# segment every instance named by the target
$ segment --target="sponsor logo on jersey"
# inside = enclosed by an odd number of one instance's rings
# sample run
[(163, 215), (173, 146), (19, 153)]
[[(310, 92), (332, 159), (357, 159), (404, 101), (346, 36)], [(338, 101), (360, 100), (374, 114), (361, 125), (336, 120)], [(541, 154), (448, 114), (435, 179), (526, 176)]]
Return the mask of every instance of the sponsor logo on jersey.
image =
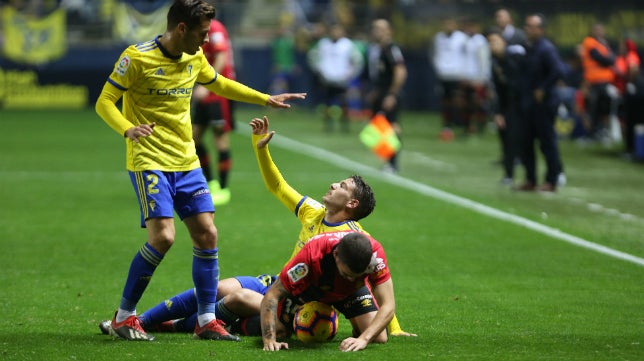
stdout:
[(372, 305), (372, 300), (370, 299), (365, 299), (361, 300), (361, 306), (364, 307), (371, 307)]
[(129, 67), (131, 62), (129, 56), (125, 55), (119, 62), (116, 67), (115, 71), (118, 75), (123, 76), (125, 75)]
[(309, 270), (308, 266), (304, 263), (298, 263), (287, 271), (287, 274), (291, 282), (294, 283), (302, 279), (308, 274)]
[(188, 88), (180, 88), (164, 89), (148, 88), (148, 95), (167, 96), (186, 97), (190, 97), (192, 93), (192, 87)]

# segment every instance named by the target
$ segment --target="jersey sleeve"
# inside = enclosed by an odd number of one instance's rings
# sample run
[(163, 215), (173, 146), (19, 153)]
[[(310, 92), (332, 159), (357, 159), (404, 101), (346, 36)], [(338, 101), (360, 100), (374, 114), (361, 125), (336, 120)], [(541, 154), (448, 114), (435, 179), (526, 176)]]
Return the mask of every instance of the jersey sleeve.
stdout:
[(368, 275), (369, 283), (374, 286), (385, 282), (389, 280), (391, 276), (388, 266), (386, 255), (382, 246), (380, 243), (372, 239), (372, 243), (373, 255), (372, 260), (369, 266), (370, 270)]
[(130, 46), (122, 53), (114, 67), (114, 68), (108, 79), (108, 82), (117, 88), (125, 91), (130, 88), (132, 84), (138, 77), (141, 67), (139, 53), (134, 46)]
[(198, 76), (196, 80), (197, 83), (206, 86), (215, 82), (218, 76), (218, 74), (212, 66), (208, 61), (202, 50), (200, 50), (201, 54), (200, 58), (200, 71)]
[(297, 296), (306, 290), (311, 285), (313, 266), (311, 256), (307, 248), (303, 248), (298, 254), (287, 263), (279, 274), (280, 282), (289, 293), (294, 296)]
[(270, 95), (263, 93), (238, 82), (227, 78), (216, 72), (200, 49), (201, 67), (200, 72), (196, 82), (204, 86), (213, 93), (228, 99), (257, 105), (266, 106)]
[(254, 135), (252, 137), (252, 143), (262, 177), (267, 188), (275, 197), (293, 213), (297, 216), (296, 209), (304, 197), (289, 185), (285, 180), (276, 165), (274, 164), (267, 146), (260, 149), (257, 147), (257, 143), (266, 135)]
[(138, 53), (134, 47), (130, 47), (122, 53), (107, 80), (97, 100), (95, 109), (97, 113), (108, 125), (120, 135), (124, 135), (125, 131), (134, 126), (131, 122), (126, 119), (119, 110), (116, 105), (118, 101), (136, 79), (140, 68), (138, 61)]

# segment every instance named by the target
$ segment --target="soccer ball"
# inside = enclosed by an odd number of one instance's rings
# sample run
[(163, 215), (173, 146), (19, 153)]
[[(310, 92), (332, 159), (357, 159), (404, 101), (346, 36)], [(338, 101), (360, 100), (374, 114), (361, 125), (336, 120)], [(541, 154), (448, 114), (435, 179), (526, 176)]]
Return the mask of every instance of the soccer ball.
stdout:
[(295, 335), (299, 340), (306, 343), (317, 342), (322, 342), (330, 340), (334, 337), (337, 332), (338, 324), (338, 315), (336, 311), (332, 306), (316, 301), (312, 301), (300, 306), (296, 311), (293, 323), (293, 327)]

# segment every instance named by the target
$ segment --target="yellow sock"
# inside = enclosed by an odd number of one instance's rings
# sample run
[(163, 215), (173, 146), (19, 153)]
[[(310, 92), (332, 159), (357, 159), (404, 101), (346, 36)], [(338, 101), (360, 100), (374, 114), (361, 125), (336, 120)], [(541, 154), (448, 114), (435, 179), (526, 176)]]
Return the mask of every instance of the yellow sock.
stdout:
[(395, 314), (391, 321), (387, 327), (389, 335), (395, 335), (395, 334), (403, 332), (403, 331), (397, 319), (396, 315)]

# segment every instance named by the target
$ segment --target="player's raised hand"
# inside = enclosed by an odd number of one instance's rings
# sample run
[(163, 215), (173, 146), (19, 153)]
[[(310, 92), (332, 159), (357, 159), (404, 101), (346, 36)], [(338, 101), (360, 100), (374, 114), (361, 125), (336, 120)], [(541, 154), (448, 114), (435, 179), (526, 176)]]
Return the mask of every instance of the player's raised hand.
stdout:
[(259, 141), (256, 148), (260, 149), (266, 146), (270, 141), (275, 133), (275, 131), (269, 131), (269, 122), (267, 116), (264, 116), (263, 119), (255, 118), (251, 120), (250, 125), (252, 130), (252, 134), (257, 135), (267, 135)]
[(124, 135), (136, 143), (138, 143), (140, 137), (146, 137), (152, 134), (154, 127), (156, 123), (148, 124), (143, 124), (132, 127), (126, 130)]
[(294, 99), (305, 99), (307, 93), (285, 93), (277, 95), (271, 95), (267, 101), (267, 105), (276, 108), (290, 108), (291, 105), (286, 103), (288, 101)]

